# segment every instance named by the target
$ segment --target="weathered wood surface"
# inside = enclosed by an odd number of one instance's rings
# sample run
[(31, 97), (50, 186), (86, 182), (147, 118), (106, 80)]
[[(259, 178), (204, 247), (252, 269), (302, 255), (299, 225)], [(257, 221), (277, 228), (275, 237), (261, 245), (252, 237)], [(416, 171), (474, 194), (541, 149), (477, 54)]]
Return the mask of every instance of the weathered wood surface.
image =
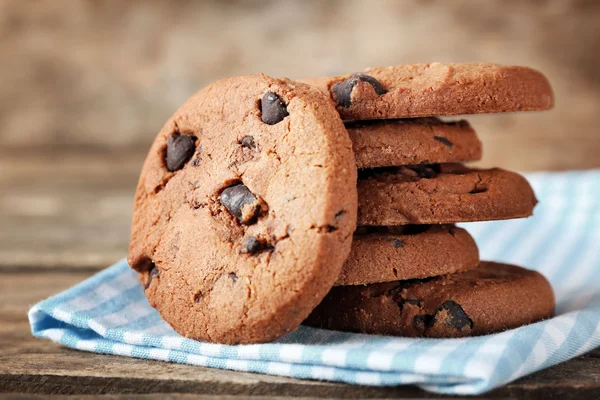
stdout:
[(134, 155), (130, 152), (112, 152), (86, 148), (76, 148), (61, 152), (39, 149), (16, 153), (0, 152), (0, 268), (24, 269), (67, 268), (99, 269), (109, 265), (126, 255), (134, 191), (144, 155)]
[[(389, 397), (406, 398), (432, 398), (436, 397), (412, 387), (380, 388), (354, 386), (228, 371), (74, 351), (48, 341), (36, 339), (31, 336), (26, 318), (26, 310), (37, 301), (66, 288), (90, 276), (88, 271), (45, 270), (20, 272), (0, 271), (0, 393), (19, 393), (36, 394), (43, 398), (50, 394), (72, 395), (111, 395), (105, 398), (123, 398), (133, 395), (148, 395), (139, 398), (157, 399), (166, 394), (203, 394), (215, 399), (252, 395), (271, 398), (286, 396), (314, 398), (354, 398), (358, 397), (379, 398)], [(597, 399), (600, 392), (600, 350), (522, 379), (484, 396), (498, 398), (516, 398)]]

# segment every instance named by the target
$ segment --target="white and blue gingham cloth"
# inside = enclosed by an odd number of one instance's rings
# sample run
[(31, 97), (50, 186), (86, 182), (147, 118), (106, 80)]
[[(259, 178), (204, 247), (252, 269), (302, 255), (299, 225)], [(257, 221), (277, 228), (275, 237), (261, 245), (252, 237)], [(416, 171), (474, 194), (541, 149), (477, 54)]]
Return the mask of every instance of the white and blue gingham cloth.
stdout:
[(388, 385), (415, 384), (426, 390), (450, 394), (472, 394), (484, 392), (530, 373), (577, 356), (600, 345), (600, 170), (586, 172), (536, 173), (528, 176), (541, 202), (531, 219), (465, 224), (479, 244), (483, 259), (513, 263), (539, 270), (550, 279), (557, 297), (557, 316), (552, 319), (505, 332), (481, 337), (457, 339), (415, 339), (344, 333), (303, 327), (275, 342), (267, 344), (231, 346), (205, 343), (183, 338), (174, 332), (148, 304), (136, 274), (122, 261), (74, 287), (34, 306), (28, 314), (34, 336), (50, 339), (72, 348), (94, 352), (309, 379), (317, 379), (367, 385)]

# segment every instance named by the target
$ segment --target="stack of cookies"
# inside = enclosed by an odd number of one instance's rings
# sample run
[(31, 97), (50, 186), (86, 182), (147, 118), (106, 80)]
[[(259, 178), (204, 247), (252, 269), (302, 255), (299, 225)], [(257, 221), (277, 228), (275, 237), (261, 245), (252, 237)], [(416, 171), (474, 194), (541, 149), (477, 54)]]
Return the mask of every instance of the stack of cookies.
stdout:
[(309, 80), (334, 101), (352, 140), (358, 169), (358, 225), (351, 252), (334, 287), (306, 321), (309, 325), (339, 330), (378, 334), (433, 337), (454, 337), (485, 334), (515, 327), (550, 317), (554, 310), (553, 291), (543, 275), (516, 266), (479, 261), (477, 246), (467, 231), (452, 225), (456, 223), (530, 217), (537, 202), (529, 183), (519, 174), (501, 169), (473, 169), (462, 164), (482, 158), (482, 145), (468, 121), (443, 122), (437, 116), (551, 109), (553, 102), (551, 86), (543, 75), (531, 69), (484, 64), (435, 64), (409, 65), (369, 70), (362, 74)]
[(357, 332), (411, 336), (446, 337), (486, 334), (550, 317), (554, 308), (552, 289), (540, 274), (514, 266), (480, 261), (477, 246), (469, 234), (454, 223), (528, 217), (537, 202), (528, 182), (520, 175), (500, 169), (478, 170), (462, 164), (480, 159), (483, 150), (475, 132), (466, 121), (444, 122), (435, 116), (549, 109), (553, 103), (552, 91), (545, 77), (532, 69), (484, 64), (430, 64), (372, 69), (363, 74), (308, 80), (304, 83), (258, 75), (236, 77), (215, 82), (194, 95), (167, 122), (155, 140), (146, 159), (137, 188), (128, 263), (139, 273), (148, 301), (175, 330), (186, 337), (227, 344), (268, 342), (296, 329), (301, 323), (324, 328)]

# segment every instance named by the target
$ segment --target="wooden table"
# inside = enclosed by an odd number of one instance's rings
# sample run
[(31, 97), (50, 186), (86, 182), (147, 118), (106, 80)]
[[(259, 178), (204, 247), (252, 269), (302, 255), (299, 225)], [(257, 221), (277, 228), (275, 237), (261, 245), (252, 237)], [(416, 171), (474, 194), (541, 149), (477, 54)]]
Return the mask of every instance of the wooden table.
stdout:
[[(108, 398), (184, 398), (201, 394), (203, 398), (236, 398), (250, 396), (277, 398), (288, 396), (315, 398), (395, 397), (400, 398), (433, 398), (437, 397), (413, 387), (372, 388), (243, 373), (74, 351), (48, 341), (35, 339), (30, 334), (26, 313), (31, 305), (86, 278), (124, 256), (126, 252), (133, 191), (143, 156), (138, 150), (116, 154), (96, 149), (74, 148), (55, 153), (51, 148), (15, 153), (0, 151), (0, 398), (28, 398), (32, 393), (43, 399), (51, 395), (102, 395)], [(525, 378), (489, 393), (485, 397), (516, 398), (600, 399), (600, 350)]]

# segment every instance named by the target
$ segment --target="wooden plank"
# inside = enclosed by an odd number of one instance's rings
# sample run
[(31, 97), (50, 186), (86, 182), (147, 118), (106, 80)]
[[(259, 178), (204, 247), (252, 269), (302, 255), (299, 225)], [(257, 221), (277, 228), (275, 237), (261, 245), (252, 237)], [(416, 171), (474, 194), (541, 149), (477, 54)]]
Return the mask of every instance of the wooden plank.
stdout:
[(0, 247), (0, 269), (12, 268), (20, 270), (24, 268), (41, 269), (47, 268), (90, 269), (103, 268), (126, 256), (134, 192), (144, 155), (130, 152), (114, 153), (82, 149), (64, 154), (36, 152), (21, 154), (3, 154), (0, 158)]
[[(388, 388), (364, 387), (229, 371), (75, 351), (45, 340), (36, 339), (31, 336), (26, 318), (26, 310), (35, 302), (86, 278), (91, 273), (82, 271), (49, 271), (34, 273), (0, 272), (0, 392), (21, 392), (48, 395), (52, 394), (71, 395), (101, 395), (175, 393), (197, 393), (219, 396), (223, 395), (284, 396), (327, 398), (348, 398), (361, 397), (432, 398), (436, 397), (413, 387), (396, 387)], [(590, 354), (522, 379), (486, 395), (485, 397), (514, 398), (533, 398), (538, 395), (544, 398), (595, 398), (600, 391), (600, 349)]]
[[(305, 381), (282, 377), (229, 371), (114, 356), (108, 356), (71, 350), (48, 341), (31, 338), (28, 334), (28, 327), (24, 318), (14, 319), (14, 315), (0, 314), (1, 325), (0, 388), (5, 391), (51, 394), (107, 394), (130, 393), (185, 393), (262, 395), (275, 394), (282, 396), (314, 396), (318, 394), (329, 397), (348, 398), (358, 389), (364, 397), (374, 397), (392, 393), (394, 389), (361, 387), (312, 381)], [(414, 388), (401, 388), (400, 392), (413, 395), (419, 392)]]
[[(58, 397), (64, 400), (78, 400), (82, 399), (89, 400), (97, 399), (106, 400), (171, 400), (175, 399), (182, 400), (192, 399), (207, 400), (239, 400), (241, 396), (230, 395), (211, 395), (195, 394), (175, 393), (171, 394), (159, 393), (157, 394), (126, 394), (86, 395), (83, 397), (80, 395), (62, 395)], [(57, 395), (42, 395), (6, 393), (4, 394), (0, 393), (0, 400), (46, 400), (57, 399)], [(251, 397), (256, 399), (279, 400), (290, 399), (290, 396), (278, 396), (262, 395), (259, 397)], [(314, 399), (314, 397), (293, 397), (297, 400), (305, 400)], [(246, 396), (242, 396), (244, 398), (250, 398)]]
[[(27, 325), (24, 320), (12, 321), (5, 315), (0, 315), (2, 323), (0, 347), (3, 351), (0, 357), (0, 388), (5, 391), (51, 394), (79, 394), (160, 393), (190, 393), (244, 395), (308, 396), (330, 398), (369, 397), (433, 397), (413, 387), (401, 387), (383, 388), (353, 386), (221, 370), (81, 352), (68, 349), (50, 342), (27, 337)], [(520, 398), (532, 395), (560, 393), (561, 398), (579, 398), (596, 393), (600, 390), (600, 362), (595, 357), (583, 357), (526, 378), (489, 394), (485, 397), (515, 397)]]
[(89, 271), (75, 271), (63, 272), (57, 271), (50, 273), (37, 273), (26, 270), (21, 272), (5, 273), (0, 272), (0, 314), (6, 316), (20, 317), (25, 318), (25, 314), (31, 306), (37, 302), (62, 291), (90, 277), (94, 273)]

